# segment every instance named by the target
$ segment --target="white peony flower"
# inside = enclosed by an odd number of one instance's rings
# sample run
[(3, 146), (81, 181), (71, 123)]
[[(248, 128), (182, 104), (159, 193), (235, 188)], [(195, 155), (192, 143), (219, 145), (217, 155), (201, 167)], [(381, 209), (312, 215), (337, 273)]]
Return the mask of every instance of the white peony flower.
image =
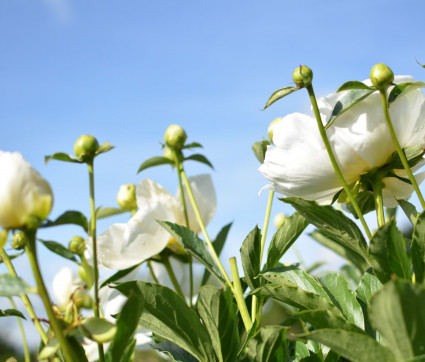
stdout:
[(33, 217), (43, 220), (47, 217), (51, 210), (53, 202), (53, 195), (49, 183), (35, 170), (31, 166), (17, 151), (12, 153), (0, 151), (0, 226), (12, 229), (26, 227)]
[[(317, 201), (322, 204), (330, 204), (334, 196), (342, 187), (334, 170), (319, 133), (316, 120), (309, 115), (295, 113), (287, 115), (274, 129), (273, 145), (268, 146), (264, 163), (258, 170), (272, 183), (268, 187), (286, 196), (295, 196)], [(357, 181), (362, 174), (373, 168), (382, 166), (396, 150), (385, 122), (380, 95), (377, 91), (341, 115), (326, 131), (336, 158), (347, 183), (351, 184)], [(420, 88), (399, 96), (389, 108), (396, 134), (402, 148), (415, 145), (425, 146), (425, 98)], [(414, 188), (409, 184), (392, 177), (383, 178), (384, 185), (383, 194), (385, 206), (394, 208), (397, 204), (396, 199), (409, 199)], [(323, 123), (328, 120), (336, 103), (346, 92), (332, 94), (318, 100)], [(395, 84), (415, 81), (409, 76), (395, 76)], [(421, 173), (415, 176), (419, 184), (425, 179), (425, 173)], [(404, 170), (396, 170), (397, 175), (408, 178)], [(364, 81), (370, 86), (370, 81)]]
[[(97, 239), (98, 251), (98, 262), (101, 267), (114, 270), (121, 270), (130, 267), (159, 253), (166, 247), (170, 237), (169, 233), (157, 223), (157, 220), (172, 222), (185, 225), (183, 209), (180, 192), (174, 197), (158, 184), (149, 179), (144, 179), (137, 185), (136, 192), (137, 203), (139, 210), (127, 223), (119, 223), (111, 225), (106, 231), (99, 235)], [(189, 178), (190, 183), (202, 217), (205, 224), (209, 222), (215, 213), (216, 203), (215, 191), (210, 175), (205, 174)], [(185, 199), (188, 206), (189, 226), (195, 232), (199, 232), (200, 228), (186, 194)], [(92, 255), (92, 242), (88, 239), (87, 246), (88, 255)]]

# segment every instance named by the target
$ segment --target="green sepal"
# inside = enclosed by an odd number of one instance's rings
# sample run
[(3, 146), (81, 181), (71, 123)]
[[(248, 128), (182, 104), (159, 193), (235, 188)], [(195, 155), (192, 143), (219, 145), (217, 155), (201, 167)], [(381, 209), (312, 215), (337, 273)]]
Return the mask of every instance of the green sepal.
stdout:
[(390, 93), (388, 97), (388, 104), (391, 105), (400, 95), (405, 94), (408, 92), (416, 89), (425, 87), (425, 83), (420, 81), (416, 82), (412, 82), (400, 83), (394, 86)]
[(105, 153), (113, 149), (114, 147), (115, 146), (111, 146), (109, 142), (106, 142), (99, 146), (95, 153), (95, 157), (96, 156), (102, 153)]
[(54, 221), (48, 220), (42, 223), (41, 227), (49, 227), (67, 224), (72, 224), (80, 226), (84, 229), (84, 231), (88, 232), (88, 223), (87, 219), (84, 214), (78, 211), (74, 211), (70, 210), (72, 211), (67, 211), (62, 214), (56, 219)]
[(143, 162), (140, 166), (137, 172), (138, 173), (149, 168), (161, 165), (168, 164), (168, 165), (175, 166), (175, 161), (171, 160), (168, 158), (160, 156), (155, 156)]
[(286, 87), (276, 91), (271, 95), (266, 103), (265, 107), (262, 109), (264, 110), (270, 106), (277, 101), (294, 92), (300, 89), (299, 87)]
[(190, 160), (199, 162), (204, 164), (208, 166), (212, 169), (214, 169), (213, 165), (212, 164), (204, 155), (200, 154), (194, 154), (184, 158), (184, 161), (186, 161)]
[(254, 153), (255, 156), (260, 163), (263, 163), (265, 158), (265, 154), (267, 150), (267, 146), (270, 145), (270, 141), (264, 139), (261, 141), (255, 142), (252, 147), (252, 149)]
[(58, 152), (44, 157), (45, 164), (46, 164), (51, 160), (55, 160), (67, 162), (76, 163), (85, 163), (74, 156), (62, 152)]
[(374, 91), (376, 90), (374, 87), (368, 86), (362, 82), (358, 81), (350, 81), (346, 82), (338, 88), (336, 92), (338, 93), (339, 92), (350, 90), (370, 90)]
[(55, 241), (47, 241), (40, 239), (36, 239), (40, 242), (48, 249), (54, 253), (64, 258), (74, 262), (78, 264), (78, 260), (76, 258), (74, 253), (73, 253), (67, 248), (61, 244)]
[(21, 318), (26, 320), (25, 316), (19, 311), (15, 309), (11, 309), (1, 310), (0, 308), (0, 317), (5, 317), (12, 316)]

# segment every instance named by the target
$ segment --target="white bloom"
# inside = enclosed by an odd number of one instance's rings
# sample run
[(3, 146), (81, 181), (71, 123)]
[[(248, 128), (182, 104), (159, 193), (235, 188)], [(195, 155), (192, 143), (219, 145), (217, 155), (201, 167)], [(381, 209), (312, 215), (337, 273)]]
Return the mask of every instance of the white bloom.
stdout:
[(74, 292), (77, 288), (81, 287), (85, 284), (78, 275), (74, 273), (72, 269), (68, 267), (64, 267), (53, 277), (52, 288), (53, 294), (57, 301), (59, 306), (65, 306), (68, 304), (70, 297)]
[(17, 151), (13, 153), (0, 151), (0, 226), (7, 228), (20, 228), (26, 226), (34, 216), (41, 220), (45, 219), (51, 210), (53, 202), (53, 195), (50, 186), (46, 180), (35, 170), (31, 166)]
[[(98, 236), (97, 240), (99, 265), (108, 269), (119, 270), (128, 268), (161, 252), (166, 246), (170, 238), (169, 233), (157, 223), (157, 220), (172, 222), (185, 225), (183, 209), (180, 193), (175, 198), (158, 184), (149, 179), (144, 179), (137, 185), (136, 192), (137, 204), (139, 209), (136, 215), (132, 217), (128, 223), (119, 223), (111, 225), (106, 231)], [(198, 175), (189, 179), (196, 200), (205, 225), (209, 222), (214, 214), (216, 206), (215, 192), (210, 175)], [(196, 220), (187, 195), (185, 195), (186, 205), (188, 205), (189, 225), (194, 232), (200, 232), (200, 227)], [(92, 255), (92, 242), (88, 239), (87, 246), (88, 253)]]
[[(264, 163), (259, 170), (272, 183), (269, 187), (286, 196), (297, 196), (324, 204), (330, 204), (334, 195), (343, 188), (333, 168), (318, 130), (316, 120), (309, 115), (294, 113), (286, 116), (274, 129), (273, 145), (268, 146)], [(379, 92), (375, 92), (364, 100), (340, 116), (327, 131), (328, 138), (347, 184), (355, 183), (365, 171), (384, 165), (395, 149), (394, 145), (385, 120)], [(421, 90), (417, 89), (401, 96), (389, 107), (394, 128), (402, 148), (412, 145), (425, 146), (425, 98)], [(412, 186), (395, 178), (383, 178), (385, 186), (383, 191), (384, 203), (387, 207), (397, 206), (396, 199), (408, 199), (413, 191)], [(323, 122), (328, 120), (336, 103), (346, 92), (333, 94), (318, 100)], [(394, 83), (401, 83), (415, 81), (409, 76), (397, 76)], [(425, 172), (415, 176), (420, 183), (425, 177)], [(403, 170), (396, 170), (398, 176), (407, 177)]]

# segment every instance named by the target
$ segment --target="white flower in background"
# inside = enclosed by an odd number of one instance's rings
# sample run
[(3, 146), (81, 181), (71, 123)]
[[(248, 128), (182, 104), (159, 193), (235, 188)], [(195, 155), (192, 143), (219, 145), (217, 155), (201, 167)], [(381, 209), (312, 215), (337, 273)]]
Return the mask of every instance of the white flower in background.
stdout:
[(12, 153), (0, 151), (0, 226), (7, 228), (21, 228), (26, 226), (34, 217), (43, 220), (47, 217), (51, 210), (53, 202), (53, 195), (49, 183), (35, 170), (31, 166), (17, 151)]
[[(158, 224), (156, 220), (172, 222), (185, 225), (183, 209), (180, 192), (177, 192), (177, 197), (173, 196), (160, 185), (149, 179), (144, 179), (137, 185), (136, 192), (138, 211), (127, 223), (119, 223), (111, 225), (106, 231), (99, 235), (97, 239), (98, 251), (98, 261), (100, 266), (108, 269), (119, 270), (128, 268), (161, 252), (167, 245), (171, 235)], [(211, 220), (215, 212), (216, 204), (215, 190), (210, 175), (205, 174), (189, 178), (190, 183), (203, 220), (206, 225)], [(200, 232), (200, 228), (187, 195), (184, 196), (188, 207), (189, 225), (194, 232)], [(92, 255), (92, 243), (88, 238), (87, 247), (88, 255)]]
[[(264, 163), (258, 170), (272, 183), (268, 187), (286, 196), (295, 196), (317, 201), (322, 204), (330, 204), (334, 196), (342, 187), (333, 168), (318, 130), (316, 120), (309, 115), (294, 113), (286, 116), (273, 130), (273, 145), (268, 146)], [(351, 184), (357, 181), (363, 173), (373, 168), (383, 166), (395, 149), (384, 116), (380, 95), (377, 91), (341, 115), (327, 131), (328, 137), (336, 158), (347, 183)], [(390, 107), (390, 112), (396, 134), (402, 148), (415, 145), (425, 146), (425, 98), (421, 90), (417, 89), (400, 96)], [(383, 196), (385, 206), (394, 208), (397, 204), (396, 199), (409, 199), (414, 188), (409, 184), (392, 177), (382, 179), (384, 183)], [(328, 120), (336, 103), (346, 92), (332, 94), (318, 100), (323, 123)], [(413, 82), (412, 78), (408, 76), (395, 76), (395, 83)], [(425, 179), (425, 172), (415, 176), (419, 183)], [(397, 175), (408, 178), (404, 170), (396, 170)]]
[(71, 268), (67, 267), (63, 267), (54, 277), (52, 284), (52, 288), (53, 294), (59, 306), (64, 308), (68, 305), (71, 296), (74, 292), (73, 298), (78, 307), (90, 308), (91, 304), (91, 298), (87, 289), (85, 289), (85, 283)]

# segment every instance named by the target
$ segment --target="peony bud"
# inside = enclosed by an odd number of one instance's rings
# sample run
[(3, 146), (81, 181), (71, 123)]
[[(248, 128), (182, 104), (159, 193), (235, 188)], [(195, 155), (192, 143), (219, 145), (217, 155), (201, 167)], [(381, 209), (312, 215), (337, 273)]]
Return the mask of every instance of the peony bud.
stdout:
[(293, 80), (298, 87), (302, 88), (310, 86), (312, 82), (313, 77), (313, 73), (311, 69), (309, 67), (305, 66), (299, 66), (294, 70), (293, 75)]
[(68, 248), (71, 252), (76, 254), (79, 255), (83, 255), (85, 250), (85, 241), (83, 237), (79, 236), (75, 236), (70, 240)]
[(89, 157), (89, 156), (93, 157), (98, 149), (99, 148), (99, 144), (97, 140), (94, 136), (88, 135), (81, 135), (77, 140), (74, 145), (74, 152), (77, 157), (81, 160), (83, 160)]
[(25, 233), (21, 232), (17, 232), (13, 235), (11, 245), (15, 250), (20, 250), (24, 248), (28, 241), (27, 237), (26, 237)]
[(133, 184), (126, 184), (121, 186), (118, 192), (117, 197), (117, 202), (120, 207), (125, 210), (130, 210), (137, 209), (136, 190), (136, 186)]
[(178, 125), (170, 125), (167, 129), (164, 136), (164, 139), (166, 143), (170, 148), (177, 149), (181, 149), (184, 145), (186, 141), (187, 137), (186, 133), (182, 127)]
[(49, 183), (36, 171), (31, 166), (17, 151), (13, 153), (0, 151), (0, 226), (9, 229), (13, 229), (24, 228), (33, 225), (34, 221), (38, 222), (45, 219), (50, 212), (53, 204), (53, 195)]
[(384, 64), (380, 63), (373, 66), (370, 72), (370, 79), (374, 87), (378, 90), (384, 90), (393, 83), (394, 79), (394, 74), (390, 68)]
[(279, 123), (283, 120), (283, 117), (279, 117), (275, 119), (270, 123), (270, 124), (268, 128), (268, 133), (269, 139), (272, 143), (273, 141), (273, 134), (274, 130)]
[(284, 223), (286, 219), (287, 218), (285, 214), (281, 213), (279, 213), (274, 217), (273, 222), (276, 228), (280, 228)]

